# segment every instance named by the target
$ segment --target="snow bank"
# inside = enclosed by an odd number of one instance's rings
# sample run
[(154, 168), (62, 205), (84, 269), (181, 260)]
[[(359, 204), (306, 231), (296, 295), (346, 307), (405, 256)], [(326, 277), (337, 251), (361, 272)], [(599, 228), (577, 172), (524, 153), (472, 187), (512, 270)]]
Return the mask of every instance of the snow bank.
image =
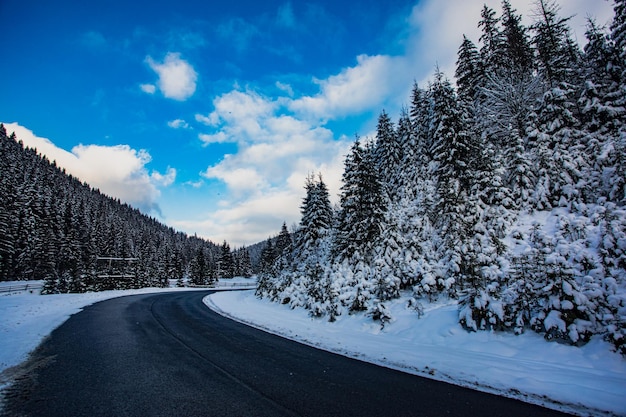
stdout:
[(580, 415), (626, 415), (626, 361), (620, 355), (611, 352), (611, 347), (599, 337), (594, 337), (586, 346), (578, 347), (546, 342), (539, 334), (527, 333), (517, 336), (512, 334), (483, 331), (470, 333), (460, 328), (456, 303), (427, 306), (421, 319), (401, 301), (389, 302), (388, 307), (395, 320), (381, 329), (380, 323), (364, 315), (339, 316), (335, 323), (310, 318), (304, 309), (292, 310), (287, 306), (256, 299), (252, 291), (216, 293), (205, 298), (205, 304), (219, 313), (262, 329), (320, 348), (396, 369), (489, 392), (496, 393)]

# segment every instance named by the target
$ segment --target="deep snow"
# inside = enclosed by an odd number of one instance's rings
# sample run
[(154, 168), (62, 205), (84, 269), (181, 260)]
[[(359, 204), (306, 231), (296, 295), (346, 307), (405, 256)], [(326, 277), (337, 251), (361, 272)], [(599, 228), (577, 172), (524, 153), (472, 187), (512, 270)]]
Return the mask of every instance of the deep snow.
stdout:
[[(265, 330), (327, 350), (412, 373), (504, 395), (582, 415), (626, 415), (626, 360), (611, 351), (609, 345), (597, 337), (581, 348), (546, 342), (538, 334), (528, 333), (520, 335), (486, 332), (468, 333), (458, 325), (457, 307), (454, 303), (440, 304), (426, 308), (422, 319), (400, 301), (388, 305), (395, 320), (381, 329), (379, 323), (364, 315), (340, 316), (335, 323), (309, 317), (307, 311), (256, 299), (253, 291), (219, 292), (205, 298), (205, 304), (220, 313)], [(83, 307), (105, 299), (141, 293), (186, 290), (187, 289), (148, 289), (80, 294), (39, 295), (27, 292), (0, 293), (0, 386), (7, 383), (8, 369), (25, 360), (27, 356), (50, 332)]]

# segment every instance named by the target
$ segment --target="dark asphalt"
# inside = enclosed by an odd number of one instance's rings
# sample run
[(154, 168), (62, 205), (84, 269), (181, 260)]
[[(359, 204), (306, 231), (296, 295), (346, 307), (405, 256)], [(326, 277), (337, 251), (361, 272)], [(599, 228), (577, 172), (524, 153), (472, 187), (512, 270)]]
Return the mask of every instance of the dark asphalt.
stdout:
[(128, 296), (98, 303), (73, 316), (47, 338), (24, 367), (24, 372), (6, 395), (3, 414), (9, 416), (339, 416), (554, 416), (560, 413), (521, 402), (475, 391), (387, 369), (312, 348), (233, 322), (210, 311), (201, 301), (208, 292), (176, 292), (159, 294)]

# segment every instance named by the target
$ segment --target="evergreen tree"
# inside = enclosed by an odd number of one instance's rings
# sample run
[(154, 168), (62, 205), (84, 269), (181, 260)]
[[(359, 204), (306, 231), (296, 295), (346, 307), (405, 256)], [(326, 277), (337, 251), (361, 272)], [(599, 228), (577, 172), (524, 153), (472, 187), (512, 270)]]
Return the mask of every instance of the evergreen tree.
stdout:
[(473, 104), (478, 97), (478, 92), (484, 77), (480, 60), (480, 56), (476, 45), (464, 35), (462, 44), (459, 48), (457, 56), (458, 56), (456, 64), (455, 77), (457, 81), (457, 90), (459, 99), (467, 103)]
[[(539, 209), (548, 209), (553, 207), (564, 206), (571, 202), (579, 200), (581, 188), (585, 185), (580, 182), (581, 174), (586, 168), (587, 161), (581, 143), (585, 133), (580, 130), (580, 124), (574, 114), (573, 108), (575, 104), (573, 99), (574, 91), (569, 89), (554, 88), (546, 93), (543, 98), (534, 129), (529, 131), (529, 140), (536, 159), (535, 165), (538, 169), (534, 200), (535, 207)], [(566, 83), (561, 86), (567, 87)]]
[(308, 251), (308, 249), (316, 247), (320, 240), (327, 236), (333, 222), (333, 213), (330, 203), (328, 189), (320, 174), (317, 182), (313, 176), (308, 176), (305, 186), (307, 193), (303, 201), (301, 208), (301, 212), (302, 216), (298, 233), (296, 237), (296, 250), (298, 254)]
[(389, 215), (383, 225), (383, 230), (381, 236), (381, 241), (374, 250), (374, 255), (371, 279), (373, 283), (373, 294), (378, 302), (382, 302), (399, 297), (404, 267), (403, 251), (404, 241), (396, 220)]
[(535, 183), (534, 170), (531, 164), (531, 156), (525, 149), (524, 143), (523, 139), (517, 129), (512, 129), (510, 133), (510, 146), (507, 148), (503, 158), (505, 162), (505, 167), (504, 177), (505, 185), (509, 188), (513, 202), (518, 208), (527, 207), (532, 195)]
[(203, 285), (207, 284), (208, 278), (208, 271), (207, 264), (204, 252), (202, 249), (198, 249), (193, 259), (191, 260), (189, 270), (190, 268), (189, 275), (191, 283), (195, 285)]
[(401, 155), (401, 159), (397, 161), (397, 165), (395, 169), (394, 183), (396, 188), (394, 191), (394, 200), (396, 203), (400, 200), (407, 197), (412, 191), (411, 183), (415, 181), (415, 177), (410, 175), (409, 171), (414, 171), (414, 169), (409, 169), (409, 160), (413, 160), (415, 156), (409, 156), (413, 151), (408, 148), (415, 146), (411, 122), (409, 114), (406, 108), (402, 108), (401, 114), (397, 124), (397, 130), (396, 134), (398, 143), (402, 150)]
[(346, 157), (343, 179), (342, 192), (340, 198), (341, 209), (339, 215), (339, 222), (333, 246), (333, 257), (340, 262), (345, 259), (350, 258), (357, 252), (363, 255), (367, 255), (369, 251), (380, 235), (380, 226), (384, 218), (384, 202), (381, 184), (377, 174), (371, 144), (362, 149), (358, 137), (352, 147), (351, 153)]
[(414, 83), (412, 94), (412, 101), (409, 116), (411, 128), (408, 140), (404, 145), (402, 165), (401, 171), (406, 180), (403, 189), (406, 198), (410, 198), (418, 196), (424, 190), (422, 186), (423, 181), (430, 181), (430, 176), (428, 170), (428, 166), (432, 159), (431, 151), (432, 145), (432, 139), (430, 135), (430, 119), (431, 101), (428, 92), (420, 88)]
[[(296, 240), (296, 247), (294, 271), (296, 286), (296, 292), (303, 292), (305, 297), (300, 303), (310, 311), (313, 316), (324, 316), (329, 294), (326, 293), (325, 274), (323, 266), (327, 263), (329, 252), (330, 229), (333, 223), (333, 214), (330, 204), (328, 190), (320, 174), (316, 180), (313, 176), (309, 176), (305, 184), (306, 196), (301, 207), (302, 216)], [(289, 298), (295, 298), (291, 294)]]
[(262, 298), (270, 295), (273, 286), (272, 279), (274, 275), (273, 265), (276, 258), (276, 252), (270, 238), (268, 238), (261, 253), (259, 264), (259, 270), (256, 290), (255, 291), (255, 296)]
[(275, 260), (277, 255), (271, 239), (267, 239), (267, 240), (261, 254), (260, 263), (259, 269), (261, 273), (270, 273)]
[(582, 117), (586, 127), (590, 132), (613, 133), (617, 131), (622, 124), (626, 111), (620, 102), (623, 98), (623, 93), (620, 89), (621, 69), (619, 61), (620, 59), (618, 49), (608, 36), (593, 20), (589, 20), (586, 33), (587, 41), (583, 56), (585, 85), (579, 103), (583, 106)]
[(281, 227), (281, 230), (276, 240), (276, 251), (279, 256), (287, 256), (292, 249), (292, 244), (293, 244), (292, 240), (291, 235), (288, 230), (285, 222), (284, 221)]
[(234, 264), (233, 254), (231, 252), (230, 246), (225, 240), (222, 245), (218, 265), (218, 274), (219, 278), (233, 278), (234, 274), (235, 265)]
[(535, 34), (533, 40), (538, 56), (539, 71), (550, 88), (558, 87), (560, 83), (577, 83), (579, 72), (581, 54), (571, 36), (568, 24), (569, 18), (563, 18), (559, 16), (559, 7), (555, 0), (536, 0), (536, 12), (537, 20), (532, 27)]
[(374, 161), (379, 174), (379, 178), (383, 186), (386, 198), (390, 201), (396, 201), (399, 183), (400, 183), (398, 169), (402, 160), (402, 148), (395, 132), (393, 124), (387, 113), (384, 110), (379, 116), (378, 120), (376, 141), (373, 153)]
[(434, 224), (438, 227), (445, 238), (441, 260), (447, 271), (446, 275), (459, 279), (461, 264), (460, 249), (469, 236), (472, 225), (467, 220), (466, 216), (468, 207), (471, 178), (472, 165), (475, 161), (476, 153), (470, 131), (464, 121), (455, 96), (454, 91), (449, 81), (448, 82), (439, 71), (432, 86), (432, 96), (433, 104), (431, 124), (432, 136), (434, 140), (432, 151), (434, 162), (432, 173), (436, 183), (436, 199), (430, 215)]
[[(0, 203), (0, 281), (2, 281), (10, 279), (9, 274), (14, 252), (14, 242), (13, 231), (11, 225), (10, 213), (11, 211), (8, 206), (8, 202), (1, 198)], [(6, 184), (0, 180), (0, 187), (5, 188)], [(8, 191), (1, 190), (2, 195), (8, 195)]]
[(534, 68), (534, 57), (527, 30), (522, 24), (522, 16), (515, 13), (516, 12), (512, 7), (509, 0), (503, 0), (502, 5), (503, 9), (502, 22), (502, 30), (505, 41), (506, 62), (504, 64), (507, 72), (515, 76), (523, 78), (530, 76)]
[[(532, 112), (533, 106), (541, 93), (539, 79), (533, 75), (534, 64), (532, 51), (526, 28), (521, 24), (521, 16), (516, 15), (509, 2), (503, 1), (502, 30), (496, 50), (489, 53), (499, 55), (497, 65), (493, 65), (485, 71), (485, 75), (481, 84), (481, 89), (478, 127), (494, 145), (496, 149), (506, 150), (513, 145), (509, 140), (511, 128), (517, 129), (520, 134), (525, 133), (529, 120), (529, 116)], [(484, 35), (483, 39), (489, 38)]]
[(586, 34), (588, 42), (584, 49), (584, 70), (585, 84), (577, 105), (582, 108), (581, 115), (582, 129), (587, 132), (583, 139), (584, 147), (583, 152), (588, 164), (582, 175), (587, 183), (583, 191), (588, 199), (608, 198), (614, 202), (624, 185), (623, 175), (607, 176), (606, 173), (613, 171), (624, 173), (624, 136), (620, 131), (626, 120), (625, 91), (621, 78), (622, 67), (617, 46), (593, 21), (589, 21)]
[[(44, 293), (79, 292), (118, 288), (135, 288), (143, 286), (166, 286), (168, 276), (181, 276), (198, 247), (203, 247), (208, 258), (218, 248), (210, 242), (175, 232), (116, 199), (112, 199), (67, 174), (64, 170), (19, 142), (14, 134), (8, 137), (5, 128), (0, 127), (0, 229), (0, 279), (45, 279)], [(97, 257), (140, 258), (130, 266), (120, 261), (108, 271), (99, 270)], [(99, 279), (98, 275), (120, 275), (120, 278)]]
[(247, 278), (251, 277), (253, 275), (250, 255), (248, 250), (245, 246), (238, 251), (238, 260), (239, 268), (237, 275)]
[(626, 2), (623, 0), (614, 0), (614, 17), (610, 28), (611, 30), (611, 38), (614, 43), (616, 52), (617, 59), (615, 61), (617, 73), (621, 68), (621, 85), (626, 84), (626, 65), (623, 63), (626, 62)]
[(505, 43), (505, 38), (500, 26), (500, 18), (496, 17), (496, 12), (485, 4), (481, 12), (481, 19), (478, 24), (482, 32), (480, 38), (481, 45), (480, 54), (485, 73), (494, 72), (503, 66)]

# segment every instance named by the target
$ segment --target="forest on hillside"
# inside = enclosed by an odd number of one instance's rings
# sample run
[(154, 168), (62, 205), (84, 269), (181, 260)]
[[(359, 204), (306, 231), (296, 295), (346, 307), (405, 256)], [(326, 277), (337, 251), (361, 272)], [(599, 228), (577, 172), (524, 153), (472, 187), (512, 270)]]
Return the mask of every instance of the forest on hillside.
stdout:
[(536, 0), (533, 25), (523, 26), (521, 16), (504, 0), (500, 13), (484, 5), (478, 27), (482, 30), (478, 45), (464, 36), (458, 50), (455, 87), (438, 69), (428, 86), (413, 85), (411, 102), (394, 123), (385, 111), (380, 114), (375, 138), (356, 139), (345, 161), (339, 207), (331, 207), (327, 188), (320, 174), (307, 178), (299, 228), (291, 235), (284, 226), (277, 238), (268, 241), (261, 257), (257, 296), (306, 310), (313, 316), (335, 321), (339, 315), (363, 312), (384, 324), (393, 319), (385, 305), (389, 300), (401, 298), (420, 315), (426, 304), (444, 299), (458, 299), (460, 324), (470, 331), (491, 330), (521, 333), (531, 329), (551, 340), (580, 345), (595, 335), (606, 338), (624, 355), (626, 349), (626, 0), (614, 1), (614, 19), (607, 29), (589, 20), (583, 49), (572, 38), (567, 17), (561, 16), (555, 0)]
[(33, 149), (25, 147), (14, 134), (8, 136), (5, 128), (0, 123), (0, 281), (13, 280), (45, 280), (43, 293), (81, 292), (154, 286), (167, 287), (170, 279), (178, 280), (178, 285), (205, 285), (213, 283), (218, 279), (252, 275), (252, 267), (246, 247), (232, 251), (228, 242), (218, 245), (204, 239), (178, 232), (143, 214), (138, 210), (106, 195), (75, 178)]

